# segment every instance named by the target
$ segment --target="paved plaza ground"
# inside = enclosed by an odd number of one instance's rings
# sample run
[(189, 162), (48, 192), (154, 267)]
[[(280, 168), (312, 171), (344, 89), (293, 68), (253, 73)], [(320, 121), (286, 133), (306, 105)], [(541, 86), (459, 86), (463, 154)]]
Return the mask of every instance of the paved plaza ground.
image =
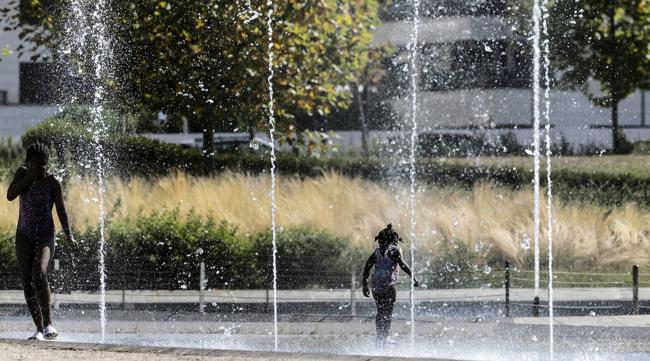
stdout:
[[(96, 309), (79, 310), (59, 309), (55, 316), (62, 336), (58, 342), (24, 343), (15, 340), (24, 340), (33, 329), (27, 314), (19, 308), (1, 308), (0, 314), (0, 347), (1, 360), (34, 360), (23, 355), (45, 355), (50, 347), (56, 348), (49, 360), (68, 360), (72, 357), (81, 360), (208, 360), (212, 359), (235, 360), (245, 359), (268, 360), (296, 359), (307, 360), (367, 360), (379, 357), (422, 357), (430, 359), (477, 360), (546, 360), (549, 347), (548, 318), (513, 318), (497, 317), (490, 319), (473, 318), (433, 319), (417, 322), (416, 347), (410, 347), (410, 323), (400, 319), (394, 322), (392, 330), (395, 344), (381, 350), (376, 349), (374, 343), (374, 323), (372, 318), (364, 317), (345, 319), (283, 315), (278, 326), (279, 340), (279, 351), (292, 354), (273, 353), (273, 323), (268, 321), (268, 315), (250, 314), (231, 315), (176, 311), (109, 310), (105, 344), (100, 346), (100, 329)], [(555, 339), (556, 360), (598, 361), (603, 360), (650, 360), (650, 315), (627, 316), (559, 317), (555, 319)], [(188, 349), (204, 350), (180, 357)], [(141, 345), (164, 349), (140, 349)], [(222, 350), (236, 350), (232, 355)], [(199, 352), (216, 353), (207, 356)], [(244, 351), (256, 353), (239, 354)]]
[(169, 349), (146, 347), (121, 347), (77, 344), (73, 343), (55, 343), (17, 342), (12, 340), (0, 339), (0, 354), (4, 361), (40, 360), (59, 361), (68, 361), (72, 359), (88, 361), (147, 361), (151, 360), (164, 361), (241, 361), (249, 360), (266, 361), (302, 360), (307, 361), (393, 361), (408, 360), (392, 357), (362, 356), (336, 356), (320, 354), (255, 352), (225, 351), (219, 350), (215, 351), (179, 349)]
[[(506, 317), (503, 289), (479, 289), (475, 290), (444, 290), (420, 294), (416, 315), (414, 346), (411, 346), (410, 310), (403, 294), (396, 306), (391, 332), (394, 343), (383, 349), (377, 349), (374, 342), (374, 304), (369, 300), (352, 295), (356, 303), (355, 312), (350, 309), (351, 293), (341, 290), (311, 292), (304, 290), (282, 291), (278, 328), (278, 352), (274, 352), (273, 315), (265, 301), (265, 291), (239, 291), (204, 295), (207, 312), (199, 313), (198, 292), (159, 291), (114, 291), (109, 297), (108, 322), (102, 339), (95, 294), (80, 292), (56, 296), (62, 305), (54, 311), (55, 324), (62, 333), (56, 342), (22, 343), (34, 330), (19, 291), (0, 292), (0, 360), (33, 360), (49, 354), (48, 360), (69, 361), (73, 357), (80, 360), (238, 360), (243, 359), (270, 360), (362, 360), (404, 357), (444, 360), (505, 360), (540, 361), (548, 359), (550, 347), (549, 318), (531, 316), (531, 290), (519, 290), (512, 294), (511, 317)], [(629, 315), (631, 291), (625, 288), (559, 290), (553, 343), (557, 361), (650, 360), (650, 315)], [(644, 300), (640, 306), (641, 313), (649, 310)]]

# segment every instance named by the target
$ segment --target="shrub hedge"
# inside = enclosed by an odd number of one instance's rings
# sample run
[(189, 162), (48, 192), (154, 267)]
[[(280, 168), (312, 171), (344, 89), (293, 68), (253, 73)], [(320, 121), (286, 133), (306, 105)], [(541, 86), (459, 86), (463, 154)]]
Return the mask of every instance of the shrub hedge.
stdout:
[(0, 138), (0, 179), (5, 179), (11, 177), (16, 169), (24, 160), (26, 152), (21, 146), (13, 143), (10, 138), (5, 140)]
[[(191, 214), (182, 217), (176, 210), (162, 210), (157, 213), (132, 219), (108, 223), (105, 249), (108, 289), (199, 289), (199, 263), (205, 262), (208, 288), (264, 289), (271, 286), (272, 264), (272, 240), (270, 232), (244, 234), (231, 224)], [(351, 267), (363, 267), (358, 254), (351, 250), (347, 239), (332, 235), (327, 232), (303, 226), (279, 231), (277, 235), (279, 288), (334, 287), (349, 283)], [(56, 253), (62, 272), (54, 277), (53, 288), (60, 290), (96, 290), (99, 283), (99, 234), (96, 229), (75, 236), (80, 245), (75, 249), (59, 236)], [(13, 232), (4, 231), (0, 238), (0, 288), (21, 288), (15, 260)]]
[[(176, 145), (163, 143), (146, 138), (121, 133), (115, 129), (109, 116), (107, 130), (111, 135), (100, 142), (102, 152), (108, 164), (107, 169), (122, 176), (136, 175), (145, 176), (163, 175), (176, 170), (189, 171), (195, 173), (204, 169), (202, 165), (203, 161), (200, 150), (188, 150)], [(76, 170), (93, 169), (90, 165), (94, 164), (97, 151), (96, 144), (93, 140), (93, 133), (95, 129), (92, 125), (88, 125), (89, 111), (82, 108), (74, 108), (60, 113), (54, 117), (48, 119), (26, 132), (22, 138), (22, 144), (27, 145), (37, 142), (41, 142), (50, 145), (55, 151), (55, 161), (62, 163), (71, 162), (82, 166)]]
[[(222, 153), (215, 156), (214, 168), (210, 170), (199, 149), (186, 149), (177, 145), (163, 143), (137, 136), (120, 134), (112, 136), (102, 143), (106, 155), (114, 172), (122, 176), (158, 176), (181, 170), (194, 174), (203, 174), (228, 170), (253, 174), (268, 172), (270, 162), (267, 155)], [(646, 208), (650, 208), (650, 178), (626, 174), (615, 174), (566, 170), (557, 170), (553, 176), (555, 194), (562, 200), (591, 202), (606, 206), (612, 206), (634, 202)], [(467, 187), (486, 182), (515, 189), (532, 185), (533, 175), (530, 170), (513, 167), (490, 167), (455, 164), (432, 158), (420, 158), (416, 163), (418, 181), (443, 186), (460, 186)], [(401, 178), (409, 179), (406, 167), (387, 162), (383, 159), (343, 158), (322, 159), (301, 157), (280, 153), (276, 163), (278, 173), (308, 177), (320, 176), (327, 171), (335, 171), (349, 176), (378, 181), (389, 181)], [(70, 157), (76, 164), (87, 165), (79, 167), (82, 171), (94, 162), (94, 146), (89, 129), (84, 129), (77, 111), (62, 114), (50, 119), (27, 132), (23, 138), (23, 145), (38, 141), (50, 144), (55, 148), (59, 161), (67, 161)], [(546, 181), (543, 173), (542, 182)]]

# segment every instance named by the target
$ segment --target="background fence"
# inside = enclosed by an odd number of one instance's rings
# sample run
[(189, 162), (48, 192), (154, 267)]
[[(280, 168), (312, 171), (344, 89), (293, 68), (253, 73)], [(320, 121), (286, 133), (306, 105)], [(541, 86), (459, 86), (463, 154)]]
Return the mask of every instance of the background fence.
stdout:
[[(107, 303), (127, 308), (134, 304), (194, 304), (202, 312), (220, 304), (243, 305), (258, 312), (268, 312), (272, 301), (271, 272), (251, 269), (248, 274), (234, 275), (215, 267), (201, 263), (185, 270), (145, 269), (107, 265)], [(450, 270), (415, 274), (422, 286), (416, 290), (416, 299), (419, 304), (466, 302), (498, 304), (505, 316), (510, 316), (512, 308), (518, 308), (518, 314), (538, 316), (547, 309), (547, 296), (548, 272), (540, 272), (540, 291), (537, 295), (533, 290), (535, 274), (532, 270), (521, 270), (506, 263), (503, 269)], [(577, 272), (555, 271), (553, 282), (555, 289), (556, 309), (586, 313), (635, 314), (650, 312), (650, 306), (642, 301), (650, 298), (650, 281), (644, 282), (639, 266), (630, 267), (630, 272)], [(295, 270), (287, 268), (280, 270), (278, 302), (287, 304), (308, 303), (337, 304), (341, 313), (356, 314), (357, 305), (362, 299), (360, 270), (316, 271), (308, 273), (303, 264)], [(99, 287), (98, 270), (85, 267), (65, 269), (56, 260), (50, 276), (56, 304), (91, 304), (97, 302), (97, 291)], [(0, 294), (0, 304), (23, 304), (19, 274), (13, 269), (0, 268)], [(397, 285), (399, 302), (409, 302), (409, 278), (403, 275)], [(244, 287), (266, 283), (267, 287)]]

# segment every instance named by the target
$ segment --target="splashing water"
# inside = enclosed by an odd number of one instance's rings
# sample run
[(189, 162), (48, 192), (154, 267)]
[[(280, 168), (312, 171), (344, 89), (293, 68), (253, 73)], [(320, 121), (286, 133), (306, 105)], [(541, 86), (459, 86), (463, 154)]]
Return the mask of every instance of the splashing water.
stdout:
[(411, 260), (410, 305), (410, 310), (411, 346), (415, 346), (415, 289), (414, 285), (415, 277), (416, 227), (416, 160), (417, 130), (417, 96), (418, 74), (418, 57), (419, 27), (420, 19), (419, 12), (420, 0), (413, 0), (414, 11), (411, 37), (410, 52), (411, 88), (411, 98), (412, 102), (411, 107), (411, 129), (410, 146), (409, 165), (410, 169), (409, 173), (410, 179), (410, 195), (411, 247), (410, 245)]
[(534, 291), (535, 297), (539, 297), (540, 277), (540, 229), (541, 225), (540, 212), (540, 108), (539, 104), (540, 96), (540, 61), (541, 57), (540, 42), (541, 33), (540, 30), (541, 10), (539, 0), (535, 0), (533, 8), (533, 115), (534, 137), (533, 141), (534, 147), (534, 229), (533, 237), (534, 245), (534, 270), (535, 274), (534, 285)]
[(252, 22), (261, 16), (261, 14), (253, 8), (250, 0), (246, 0), (246, 8), (245, 13), (250, 16), (246, 18), (245, 23), (246, 24), (248, 24)]
[(267, 13), (268, 39), (268, 75), (267, 79), (269, 95), (269, 100), (268, 104), (269, 116), (268, 120), (269, 126), (269, 132), (271, 147), (270, 154), (271, 152), (271, 188), (270, 192), (271, 202), (271, 218), (272, 244), (273, 274), (273, 295), (274, 317), (274, 350), (278, 350), (277, 304), (277, 243), (276, 220), (276, 188), (275, 165), (276, 158), (275, 153), (275, 145), (274, 141), (275, 133), (274, 96), (273, 80), (274, 74), (273, 60), (274, 56), (273, 48), (274, 44), (273, 39), (273, 20), (274, 4), (272, 0), (267, 0), (267, 5), (269, 9)]
[[(73, 0), (71, 4), (71, 16), (65, 24), (67, 35), (62, 48), (63, 55), (68, 57), (75, 67), (75, 71), (80, 73), (83, 71), (84, 51), (90, 49), (93, 72), (88, 76), (92, 78), (94, 85), (93, 98), (90, 111), (92, 126), (92, 140), (95, 151), (94, 157), (96, 164), (98, 195), (100, 244), (98, 249), (99, 261), (98, 269), (100, 282), (99, 313), (101, 333), (101, 342), (105, 341), (106, 319), (106, 278), (105, 249), (106, 245), (105, 236), (105, 209), (104, 198), (106, 189), (104, 180), (106, 165), (106, 161), (102, 141), (108, 131), (103, 116), (103, 107), (105, 92), (102, 83), (106, 75), (106, 65), (110, 55), (110, 47), (106, 37), (106, 29), (103, 19), (106, 5), (104, 0), (97, 1), (92, 8), (92, 13), (88, 15), (85, 11), (89, 6), (82, 0)], [(74, 97), (72, 100), (73, 104), (78, 98)]]
[(545, 139), (546, 157), (547, 187), (547, 226), (548, 260), (548, 281), (549, 315), (549, 336), (550, 360), (554, 360), (554, 321), (553, 288), (553, 234), (552, 225), (553, 221), (552, 214), (552, 162), (551, 157), (552, 155), (550, 130), (551, 132), (550, 115), (550, 48), (548, 30), (548, 19), (549, 13), (548, 4), (548, 0), (543, 0), (542, 7), (543, 23), (542, 23), (544, 39), (543, 45), (544, 59), (544, 83), (545, 87), (544, 96)]
[(106, 38), (106, 30), (103, 18), (106, 5), (104, 0), (99, 0), (95, 4), (91, 18), (92, 22), (93, 34), (96, 44), (93, 53), (92, 60), (94, 69), (95, 87), (91, 112), (92, 120), (94, 126), (92, 138), (95, 146), (95, 158), (97, 167), (99, 202), (99, 231), (100, 235), (99, 258), (100, 292), (99, 306), (102, 342), (104, 342), (106, 326), (106, 277), (105, 254), (106, 241), (105, 240), (105, 209), (104, 205), (105, 185), (104, 180), (106, 160), (101, 140), (106, 136), (107, 130), (107, 126), (103, 118), (104, 87), (102, 83), (106, 74), (105, 66), (107, 61), (110, 57), (109, 50), (109, 44)]
[[(87, 18), (82, 9), (82, 5), (81, 0), (73, 0), (70, 5), (70, 12), (71, 16), (67, 19), (64, 26), (66, 34), (61, 47), (61, 51), (71, 67), (69, 70), (71, 78), (79, 75), (83, 70), (80, 59), (84, 56), (83, 52), (87, 47), (88, 30), (87, 27)], [(73, 91), (71, 101), (73, 104), (78, 101), (77, 92)], [(64, 107), (59, 106), (61, 111)]]

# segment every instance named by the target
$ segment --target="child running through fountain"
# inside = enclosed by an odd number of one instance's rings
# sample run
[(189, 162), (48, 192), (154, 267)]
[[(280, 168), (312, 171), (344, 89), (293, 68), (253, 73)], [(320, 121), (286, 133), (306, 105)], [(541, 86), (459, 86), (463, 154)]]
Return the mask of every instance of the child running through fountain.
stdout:
[[(399, 271), (398, 266), (403, 269), (408, 276), (411, 276), (411, 270), (407, 264), (402, 259), (401, 251), (398, 246), (398, 242), (403, 241), (393, 229), (391, 223), (385, 228), (375, 238), (379, 245), (369, 257), (364, 268), (363, 275), (363, 293), (365, 297), (369, 297), (371, 292), (368, 286), (367, 280), (370, 274), (370, 270), (374, 265), (374, 270), (372, 278), (372, 294), (377, 306), (376, 323), (376, 330), (377, 334), (376, 343), (378, 347), (383, 347), (389, 340), (388, 336), (390, 330), (393, 307), (396, 300), (396, 292), (395, 285), (398, 278)], [(419, 286), (418, 281), (414, 279), (414, 286)]]
[(18, 168), (7, 192), (7, 198), (10, 202), (20, 196), (19, 212), (15, 246), (17, 261), (22, 280), (26, 302), (36, 327), (36, 332), (28, 339), (35, 340), (55, 340), (59, 334), (52, 324), (50, 305), (50, 289), (47, 275), (55, 250), (55, 229), (52, 214), (53, 205), (55, 205), (57, 213), (68, 242), (72, 245), (77, 245), (71, 232), (63, 200), (61, 184), (48, 169), (49, 151), (45, 145), (36, 142), (27, 149), (26, 164)]

